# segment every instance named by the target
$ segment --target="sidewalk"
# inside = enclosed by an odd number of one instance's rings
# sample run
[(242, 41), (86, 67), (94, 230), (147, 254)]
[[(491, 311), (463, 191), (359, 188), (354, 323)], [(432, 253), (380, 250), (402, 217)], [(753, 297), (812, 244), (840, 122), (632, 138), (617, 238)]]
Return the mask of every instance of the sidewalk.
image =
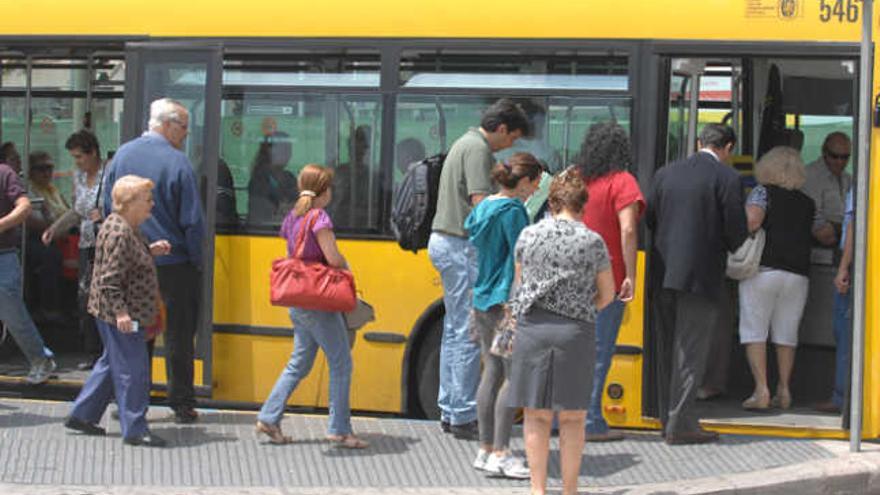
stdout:
[[(353, 418), (355, 431), (372, 443), (366, 451), (341, 450), (323, 441), (326, 420), (323, 416), (287, 415), (282, 428), (297, 441), (289, 446), (269, 446), (253, 435), (254, 412), (203, 410), (200, 423), (183, 426), (172, 423), (170, 409), (151, 407), (149, 418), (152, 430), (170, 442), (168, 449), (152, 449), (123, 446), (117, 424), (106, 415), (102, 425), (108, 428), (108, 437), (86, 437), (68, 433), (61, 423), (69, 408), (69, 403), (0, 399), (0, 494), (45, 495), (107, 495), (246, 494), (432, 495), (436, 494), (487, 495), (529, 492), (527, 482), (488, 478), (469, 467), (478, 445), (443, 434), (434, 422), (397, 419)], [(880, 493), (880, 447), (866, 444), (866, 453), (850, 456), (846, 442), (726, 435), (715, 445), (668, 447), (655, 433), (632, 433), (623, 442), (587, 445), (580, 482), (585, 492), (606, 494), (695, 493)], [(551, 486), (559, 487), (557, 455), (551, 455)], [(516, 429), (513, 449), (522, 450), (521, 430)]]

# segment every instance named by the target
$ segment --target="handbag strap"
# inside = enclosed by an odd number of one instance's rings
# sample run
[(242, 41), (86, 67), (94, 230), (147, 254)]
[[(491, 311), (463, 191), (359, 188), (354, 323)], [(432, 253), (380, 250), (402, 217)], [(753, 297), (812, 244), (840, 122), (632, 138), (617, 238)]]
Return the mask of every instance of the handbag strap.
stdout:
[(316, 210), (311, 210), (303, 216), (300, 225), (300, 229), (297, 233), (294, 245), (293, 253), (292, 257), (297, 258), (302, 258), (303, 253), (305, 246), (305, 241), (307, 233), (311, 231), (317, 220), (318, 214)]
[[(101, 196), (103, 189), (104, 176), (107, 165), (102, 164), (100, 176), (98, 180), (98, 189), (97, 194), (95, 200), (95, 209), (99, 209), (100, 205)], [(103, 211), (102, 216), (103, 218)]]

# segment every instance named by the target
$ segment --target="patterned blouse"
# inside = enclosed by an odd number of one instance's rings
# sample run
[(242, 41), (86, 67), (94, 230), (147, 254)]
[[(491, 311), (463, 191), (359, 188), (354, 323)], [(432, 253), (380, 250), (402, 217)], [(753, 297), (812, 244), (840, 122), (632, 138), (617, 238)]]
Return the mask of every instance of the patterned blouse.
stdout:
[(103, 222), (97, 237), (95, 262), (88, 303), (88, 309), (90, 314), (115, 326), (117, 313), (127, 312), (133, 320), (139, 321), (144, 328), (155, 320), (157, 313), (158, 282), (156, 268), (145, 238), (140, 232), (130, 226), (120, 215), (113, 213)]
[(595, 323), (597, 311), (594, 301), (597, 292), (596, 277), (599, 272), (610, 269), (610, 261), (604, 242), (599, 235), (585, 226), (581, 221), (558, 218), (547, 218), (523, 230), (517, 242), (515, 253), (516, 262), (521, 265), (521, 282), (512, 306), (515, 318), (523, 316), (534, 306), (574, 319)]
[[(74, 173), (74, 210), (80, 218), (80, 233), (79, 248), (87, 248), (95, 246), (96, 240), (94, 225), (89, 216), (89, 212), (96, 208), (96, 204), (101, 177), (103, 177), (103, 168), (97, 172), (93, 186), (88, 186), (87, 174), (77, 169)], [(101, 200), (101, 204), (97, 206), (100, 212), (103, 203)]]

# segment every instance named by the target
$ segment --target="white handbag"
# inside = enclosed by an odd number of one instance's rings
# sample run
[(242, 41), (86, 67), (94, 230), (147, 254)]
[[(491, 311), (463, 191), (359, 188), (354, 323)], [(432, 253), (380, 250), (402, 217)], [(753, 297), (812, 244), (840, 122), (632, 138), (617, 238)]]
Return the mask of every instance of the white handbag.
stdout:
[(736, 252), (728, 254), (727, 263), (726, 275), (731, 278), (737, 280), (745, 280), (757, 274), (765, 243), (765, 233), (764, 229), (760, 229), (749, 236), (737, 250)]
[(347, 328), (352, 331), (356, 331), (368, 323), (375, 320), (375, 313), (373, 307), (362, 299), (358, 297), (355, 309), (349, 312), (343, 313)]

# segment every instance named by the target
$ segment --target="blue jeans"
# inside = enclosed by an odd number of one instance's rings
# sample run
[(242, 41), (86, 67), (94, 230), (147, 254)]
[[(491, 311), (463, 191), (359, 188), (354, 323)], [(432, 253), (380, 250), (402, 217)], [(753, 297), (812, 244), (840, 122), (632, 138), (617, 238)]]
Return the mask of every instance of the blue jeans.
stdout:
[(480, 346), (469, 336), (469, 319), (472, 306), (472, 289), (477, 276), (476, 251), (467, 239), (435, 232), (431, 234), (428, 246), (429, 257), (440, 274), (444, 291), (445, 316), (441, 342), (438, 405), (441, 411), (441, 419), (455, 426), (475, 421), (477, 417), (476, 394), (480, 377)]
[(350, 390), (352, 370), (352, 361), (348, 332), (341, 313), (291, 308), (290, 317), (294, 327), (294, 346), (290, 359), (275, 384), (269, 396), (259, 412), (258, 418), (261, 422), (272, 425), (278, 425), (282, 418), (287, 401), (299, 383), (311, 370), (319, 347), (323, 350), (328, 362), (330, 378), (329, 385), (329, 416), (328, 435), (347, 435), (351, 433)]
[(596, 321), (596, 360), (589, 408), (587, 413), (586, 432), (593, 434), (602, 434), (607, 432), (609, 428), (603, 416), (602, 407), (602, 400), (606, 379), (610, 368), (625, 307), (625, 303), (616, 299), (598, 313)]
[(119, 410), (121, 431), (123, 438), (137, 438), (147, 433), (148, 429), (145, 417), (149, 403), (150, 375), (150, 361), (143, 331), (126, 334), (119, 331), (117, 327), (96, 318), (97, 329), (104, 345), (104, 350), (82, 388), (72, 407), (71, 416), (92, 424), (98, 424), (111, 399), (115, 396)]
[(846, 294), (841, 294), (835, 290), (833, 306), (833, 331), (836, 343), (835, 362), (835, 381), (831, 400), (837, 407), (842, 407), (844, 399), (847, 395), (851, 372), (850, 359), (851, 351), (852, 313), (852, 302), (851, 291)]
[(55, 355), (46, 346), (23, 301), (21, 289), (21, 268), (17, 252), (13, 251), (0, 252), (0, 318), (6, 326), (9, 332), (30, 363), (34, 365), (44, 358), (51, 358)]

